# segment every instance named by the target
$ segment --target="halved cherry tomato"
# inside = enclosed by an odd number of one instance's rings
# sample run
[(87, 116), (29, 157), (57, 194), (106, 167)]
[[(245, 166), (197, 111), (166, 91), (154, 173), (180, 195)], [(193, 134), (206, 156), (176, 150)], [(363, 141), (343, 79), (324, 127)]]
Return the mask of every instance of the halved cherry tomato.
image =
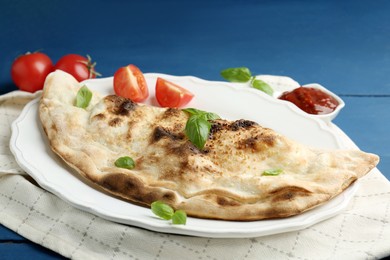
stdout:
[(157, 77), (156, 86), (156, 98), (161, 107), (165, 107), (178, 108), (184, 106), (190, 102), (194, 96), (194, 94), (184, 88), (162, 78)]
[(53, 71), (53, 65), (51, 59), (47, 55), (43, 53), (36, 52), (34, 53), (29, 53), (22, 55), (15, 59), (11, 67), (11, 76), (13, 81), (18, 88), (22, 90), (30, 92), (34, 92), (43, 88), (44, 82), (48, 74)]
[(92, 62), (91, 56), (87, 55), (86, 57), (76, 54), (68, 54), (63, 56), (59, 59), (55, 65), (55, 69), (62, 70), (72, 75), (76, 80), (80, 82), (87, 79), (94, 78), (101, 75), (95, 70), (96, 62)]
[(143, 74), (137, 66), (131, 64), (127, 66), (119, 68), (114, 75), (114, 90), (116, 94), (123, 97), (128, 98), (135, 102), (140, 102), (145, 100), (149, 96), (149, 92), (146, 81)]

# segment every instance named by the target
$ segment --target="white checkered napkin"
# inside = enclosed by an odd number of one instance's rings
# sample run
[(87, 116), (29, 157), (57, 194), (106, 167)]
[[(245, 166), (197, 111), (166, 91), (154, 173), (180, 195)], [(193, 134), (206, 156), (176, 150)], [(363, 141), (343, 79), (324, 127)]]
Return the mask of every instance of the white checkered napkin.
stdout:
[(16, 91), (0, 96), (0, 145), (0, 174), (20, 174), (24, 173), (22, 169), (18, 166), (9, 148), (9, 142), (11, 134), (11, 125), (14, 120), (18, 117), (21, 111), (26, 104), (33, 99), (41, 95), (40, 91), (33, 94), (26, 92), (19, 91)]
[(27, 238), (67, 257), (78, 259), (245, 259), (377, 259), (390, 255), (390, 184), (378, 170), (374, 170), (360, 181), (360, 187), (346, 211), (335, 217), (299, 231), (263, 237), (243, 239), (228, 239), (206, 238), (165, 234), (111, 222), (74, 208), (54, 195), (40, 188), (28, 176), (17, 174), (22, 172), (15, 162), (9, 149), (10, 125), (25, 104), (35, 96), (17, 91), (0, 97), (0, 122), (1, 126), (0, 151), (0, 223)]

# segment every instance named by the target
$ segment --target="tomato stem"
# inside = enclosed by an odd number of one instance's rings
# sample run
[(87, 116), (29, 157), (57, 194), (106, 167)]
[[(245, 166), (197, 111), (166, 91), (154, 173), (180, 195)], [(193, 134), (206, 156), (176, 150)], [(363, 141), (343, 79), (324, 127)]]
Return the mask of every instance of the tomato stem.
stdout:
[(78, 62), (85, 64), (88, 70), (89, 74), (89, 78), (91, 78), (94, 76), (92, 75), (98, 76), (102, 76), (99, 72), (95, 71), (95, 67), (97, 63), (95, 62), (92, 63), (92, 61), (91, 56), (87, 54), (86, 57), (87, 57), (87, 61), (81, 61), (81, 60)]

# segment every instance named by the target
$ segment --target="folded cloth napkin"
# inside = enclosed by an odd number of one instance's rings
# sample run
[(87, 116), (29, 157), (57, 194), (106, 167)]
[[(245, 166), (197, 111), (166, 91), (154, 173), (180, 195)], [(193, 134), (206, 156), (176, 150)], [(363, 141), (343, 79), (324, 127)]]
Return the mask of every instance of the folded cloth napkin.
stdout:
[[(390, 182), (376, 169), (360, 180), (360, 187), (345, 211), (341, 214), (299, 231), (253, 238), (226, 239), (216, 238), (205, 238), (159, 233), (132, 226), (115, 223), (75, 208), (40, 187), (20, 169), (9, 149), (12, 122), (19, 114), (26, 103), (40, 95), (40, 93), (32, 94), (17, 91), (0, 96), (0, 223), (30, 240), (70, 258), (79, 259), (243, 259), (375, 259), (390, 256)], [(353, 143), (334, 125), (335, 130), (353, 147)]]

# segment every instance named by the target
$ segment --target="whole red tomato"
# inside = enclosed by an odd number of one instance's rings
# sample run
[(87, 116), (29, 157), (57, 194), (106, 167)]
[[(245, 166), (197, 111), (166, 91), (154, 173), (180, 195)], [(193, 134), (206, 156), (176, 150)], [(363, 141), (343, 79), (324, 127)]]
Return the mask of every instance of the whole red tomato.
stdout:
[(50, 58), (46, 54), (38, 52), (33, 53), (27, 53), (16, 58), (11, 67), (11, 76), (13, 81), (18, 88), (22, 90), (30, 92), (34, 92), (43, 88), (44, 82), (48, 74), (53, 71), (53, 64)]
[(91, 58), (88, 54), (86, 57), (76, 54), (67, 54), (59, 59), (55, 65), (55, 69), (62, 70), (70, 74), (74, 77), (80, 82), (87, 79), (94, 78), (101, 75), (95, 71), (96, 62), (92, 62)]

